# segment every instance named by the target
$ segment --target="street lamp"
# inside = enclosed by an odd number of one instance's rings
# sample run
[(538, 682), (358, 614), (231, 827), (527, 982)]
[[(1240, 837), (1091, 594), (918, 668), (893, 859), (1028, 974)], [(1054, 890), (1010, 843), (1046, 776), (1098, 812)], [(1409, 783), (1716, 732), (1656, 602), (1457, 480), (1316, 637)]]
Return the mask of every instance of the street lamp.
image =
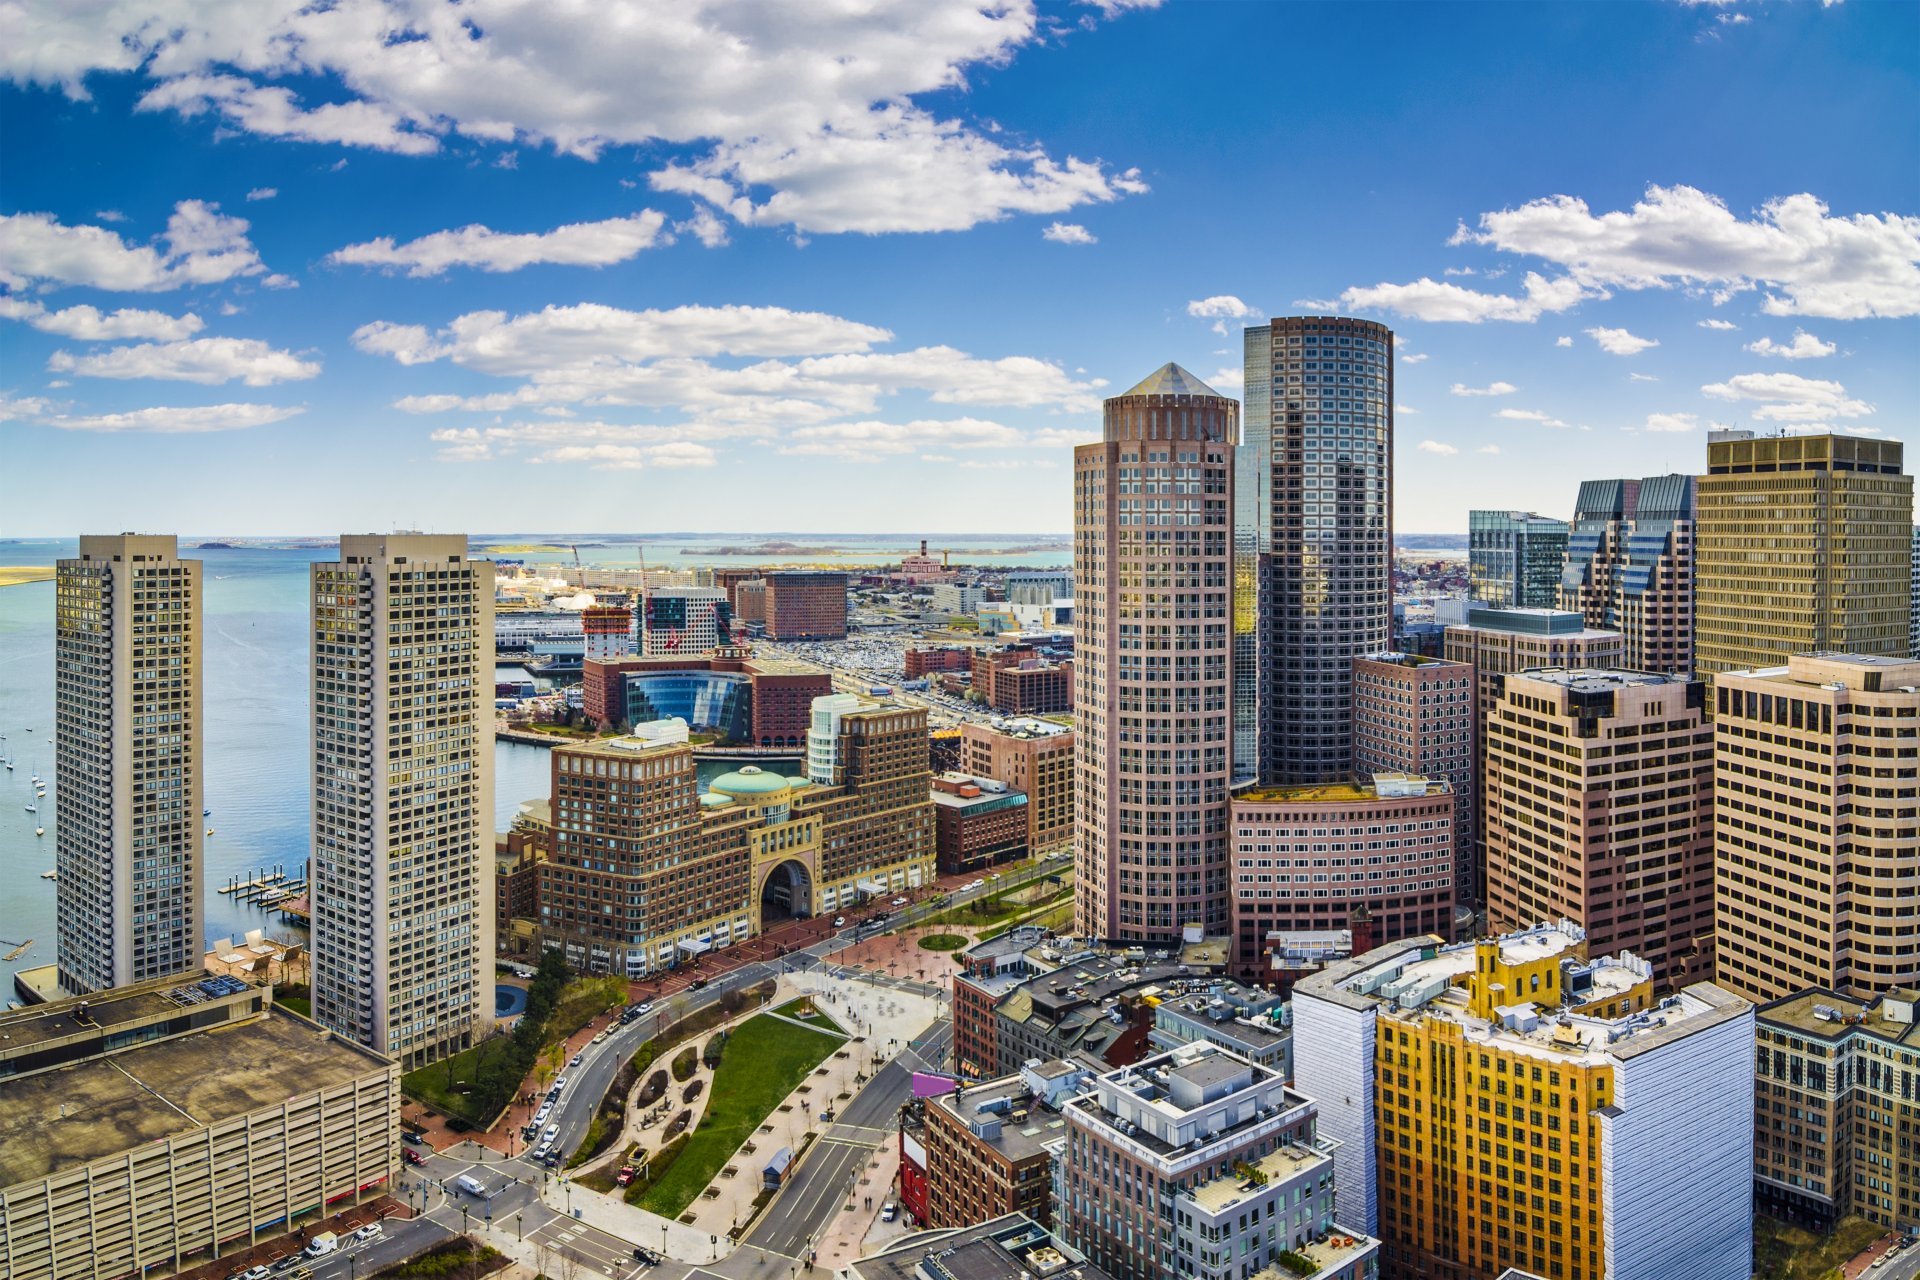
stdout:
[(522, 1217), (521, 1212), (516, 1211), (515, 1217), (516, 1235), (517, 1240), (524, 1241), (524, 1237), (522, 1229)]

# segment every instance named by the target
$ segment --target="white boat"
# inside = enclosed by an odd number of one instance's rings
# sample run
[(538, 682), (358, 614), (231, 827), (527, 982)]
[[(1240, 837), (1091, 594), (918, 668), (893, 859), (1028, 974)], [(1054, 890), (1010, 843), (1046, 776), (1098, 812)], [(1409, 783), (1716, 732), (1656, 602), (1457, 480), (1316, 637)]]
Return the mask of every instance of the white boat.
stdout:
[(35, 833), (36, 837), (44, 836), (44, 827), (36, 826)]
[(30, 803), (24, 806), (25, 811), (32, 813), (37, 813), (37, 804)]
[(51, 880), (57, 880), (57, 870), (51, 869), (41, 873), (40, 878)]

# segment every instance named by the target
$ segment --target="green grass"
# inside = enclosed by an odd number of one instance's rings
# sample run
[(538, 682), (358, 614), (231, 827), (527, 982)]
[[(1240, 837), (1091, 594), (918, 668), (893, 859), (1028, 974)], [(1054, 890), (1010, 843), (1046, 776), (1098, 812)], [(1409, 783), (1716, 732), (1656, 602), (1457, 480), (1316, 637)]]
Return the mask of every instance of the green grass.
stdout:
[(1757, 1214), (1754, 1227), (1755, 1242), (1754, 1275), (1762, 1280), (1829, 1280), (1840, 1275), (1842, 1265), (1885, 1233), (1886, 1229), (1856, 1216), (1842, 1219), (1828, 1237)]
[(721, 1064), (715, 1074), (706, 1111), (672, 1165), (654, 1180), (641, 1201), (642, 1208), (675, 1219), (697, 1198), (725, 1164), (782, 1100), (845, 1040), (841, 1036), (799, 1027), (780, 1019), (762, 1015), (746, 1021), (734, 1031)]
[(275, 1003), (303, 1017), (311, 1019), (311, 1002), (309, 998), (298, 996), (276, 997)]
[(918, 946), (923, 949), (940, 952), (955, 951), (968, 944), (969, 939), (962, 935), (946, 933), (925, 935), (918, 940)]
[(494, 1037), (438, 1063), (434, 1063), (403, 1076), (401, 1083), (403, 1093), (476, 1126), (484, 1125), (492, 1116), (477, 1114), (473, 1109), (469, 1097), (457, 1089), (459, 1081), (471, 1085), (478, 1080), (483, 1061), (504, 1057), (510, 1051), (511, 1039), (505, 1035)]
[[(1011, 920), (1026, 913), (1056, 907), (1063, 901), (1071, 902), (1072, 892), (1070, 888), (1037, 903), (1020, 903), (1009, 900), (1008, 890), (983, 897), (915, 922), (915, 926), (988, 926)], [(1019, 888), (1029, 887), (1023, 883)]]
[(1037, 914), (1018, 921), (1011, 919), (996, 927), (985, 931), (978, 935), (977, 941), (987, 941), (1002, 935), (1018, 925), (1032, 924), (1057, 933), (1068, 931), (1072, 928), (1074, 913), (1074, 904), (1070, 893), (1062, 900), (1054, 900)]

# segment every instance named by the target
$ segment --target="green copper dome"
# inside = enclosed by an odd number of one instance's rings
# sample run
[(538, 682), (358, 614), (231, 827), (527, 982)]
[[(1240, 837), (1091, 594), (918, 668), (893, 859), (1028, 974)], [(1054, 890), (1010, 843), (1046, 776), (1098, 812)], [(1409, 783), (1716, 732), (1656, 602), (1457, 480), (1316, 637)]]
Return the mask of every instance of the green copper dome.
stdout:
[(764, 771), (754, 766), (746, 766), (739, 770), (720, 775), (709, 784), (710, 791), (738, 797), (744, 796), (769, 795), (785, 791), (790, 785), (789, 780), (779, 775)]

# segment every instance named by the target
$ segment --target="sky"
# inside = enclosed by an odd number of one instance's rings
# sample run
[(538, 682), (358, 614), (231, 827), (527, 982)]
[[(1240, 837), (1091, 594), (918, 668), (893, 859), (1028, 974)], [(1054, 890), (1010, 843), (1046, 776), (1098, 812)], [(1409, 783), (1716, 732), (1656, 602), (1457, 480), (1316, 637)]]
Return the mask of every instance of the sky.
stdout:
[(257, 536), (403, 527), (482, 531), (1062, 532), (1070, 527), (1070, 447), (1099, 437), (1101, 404), (1170, 359), (1237, 396), (1242, 327), (1274, 315), (1343, 313), (1381, 320), (1397, 331), (1395, 513), (1400, 531), (1461, 532), (1473, 506), (1568, 514), (1581, 479), (1701, 469), (1708, 429), (1837, 430), (1920, 440), (1920, 4), (1887, 0), (1333, 5), (985, 0), (465, 0), (7, 0), (0, 56), (0, 537), (128, 528)]

